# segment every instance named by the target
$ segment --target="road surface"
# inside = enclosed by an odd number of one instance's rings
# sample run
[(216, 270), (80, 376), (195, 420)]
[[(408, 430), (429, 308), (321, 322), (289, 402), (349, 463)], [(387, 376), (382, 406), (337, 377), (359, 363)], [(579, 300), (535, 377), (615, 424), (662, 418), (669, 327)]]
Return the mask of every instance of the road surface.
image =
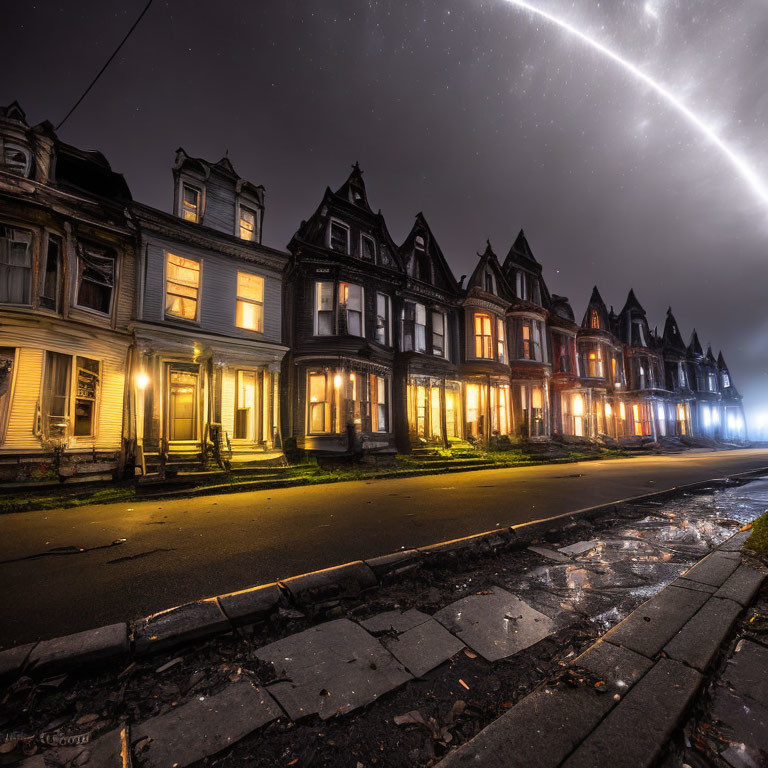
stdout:
[(227, 592), (341, 563), (446, 540), (676, 486), (768, 466), (768, 449), (717, 452), (697, 451), (674, 455), (481, 471), (400, 479), (362, 481), (163, 501), (148, 501), (0, 515), (0, 593), (3, 602), (0, 623), (1, 648), (148, 614), (190, 600)]

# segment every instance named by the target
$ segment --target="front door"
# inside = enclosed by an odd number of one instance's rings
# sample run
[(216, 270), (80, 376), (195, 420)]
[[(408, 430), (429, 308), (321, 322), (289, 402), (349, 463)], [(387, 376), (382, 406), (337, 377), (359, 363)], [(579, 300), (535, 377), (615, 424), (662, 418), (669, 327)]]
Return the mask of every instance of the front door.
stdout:
[(234, 433), (234, 438), (238, 440), (246, 440), (255, 441), (257, 434), (257, 375), (255, 371), (238, 370), (236, 374), (237, 378), (236, 385), (236, 403)]
[(188, 367), (179, 367), (171, 366), (169, 372), (169, 440), (174, 441), (197, 441), (197, 420), (199, 385), (199, 372)]

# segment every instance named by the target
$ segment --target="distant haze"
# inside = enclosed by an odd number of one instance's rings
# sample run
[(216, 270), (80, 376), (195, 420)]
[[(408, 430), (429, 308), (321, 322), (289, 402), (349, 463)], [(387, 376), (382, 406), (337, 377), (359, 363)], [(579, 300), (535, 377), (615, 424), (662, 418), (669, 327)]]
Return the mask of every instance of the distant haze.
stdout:
[[(657, 95), (572, 37), (502, 0), (261, 0), (257, 2), (156, 2), (129, 42), (59, 135), (80, 148), (99, 148), (126, 178), (136, 199), (168, 211), (172, 200), (170, 167), (177, 147), (215, 161), (227, 151), (239, 174), (267, 188), (265, 243), (283, 248), (302, 219), (312, 214), (326, 186), (340, 186), (355, 159), (363, 166), (371, 205), (382, 208), (394, 239), (401, 242), (418, 210), (424, 212), (457, 276), (470, 272), (487, 236), (501, 258), (523, 226), (551, 291), (569, 296), (579, 321), (594, 282), (618, 312), (632, 286), (654, 325), (663, 326), (665, 309), (671, 304), (686, 340), (695, 325), (703, 344), (722, 350), (745, 403), (753, 437), (761, 416), (768, 427), (768, 212), (728, 162)], [(768, 163), (768, 6), (755, 0), (626, 0), (606, 3), (534, 0), (541, 8), (560, 13), (655, 76), (709, 122), (766, 179)], [(0, 59), (0, 102), (18, 99), (31, 122), (60, 120), (127, 30), (145, 3), (56, 2), (7, 3)]]

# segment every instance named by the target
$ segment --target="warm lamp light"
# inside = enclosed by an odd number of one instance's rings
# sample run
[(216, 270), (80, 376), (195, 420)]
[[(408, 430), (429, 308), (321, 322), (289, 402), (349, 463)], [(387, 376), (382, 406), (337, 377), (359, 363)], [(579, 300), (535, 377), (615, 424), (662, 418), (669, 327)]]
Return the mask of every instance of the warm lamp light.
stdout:
[(143, 390), (147, 388), (150, 382), (149, 376), (143, 371), (141, 371), (136, 374), (135, 378), (135, 382), (138, 389)]
[(335, 374), (333, 382), (334, 382), (334, 386), (336, 389), (340, 388), (342, 383), (342, 379), (341, 375), (337, 374)]

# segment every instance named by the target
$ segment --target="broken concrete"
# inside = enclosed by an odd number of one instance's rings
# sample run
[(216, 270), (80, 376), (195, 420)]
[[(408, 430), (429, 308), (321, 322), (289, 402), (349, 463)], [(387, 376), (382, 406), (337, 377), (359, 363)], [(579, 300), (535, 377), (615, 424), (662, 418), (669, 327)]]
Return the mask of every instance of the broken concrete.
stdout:
[(436, 613), (434, 618), (487, 660), (494, 661), (513, 655), (545, 638), (553, 632), (553, 620), (532, 608), (518, 597), (498, 587), (494, 587), (485, 594), (472, 595), (451, 604)]
[(712, 586), (687, 579), (682, 576), (674, 581), (671, 585), (672, 586), (694, 590), (695, 591), (704, 592), (711, 595), (717, 591), (717, 588)]
[(693, 616), (664, 648), (664, 652), (671, 658), (687, 664), (702, 672), (706, 671), (712, 662), (721, 645), (729, 633), (742, 609), (741, 605), (730, 600), (725, 600), (713, 597)]
[(591, 540), (587, 541), (581, 541), (568, 546), (559, 548), (558, 551), (571, 557), (583, 554), (595, 548), (600, 544), (600, 540)]
[(317, 713), (323, 719), (349, 712), (372, 701), (409, 680), (411, 676), (381, 644), (361, 627), (347, 619), (340, 619), (322, 624), (259, 649), (256, 654), (260, 660), (271, 663), (279, 678), (288, 678), (270, 686), (269, 690), (293, 720)]
[(276, 582), (248, 589), (219, 596), (218, 600), (222, 610), (232, 624), (239, 626), (264, 620), (279, 605), (281, 598), (281, 591)]
[(142, 766), (149, 768), (183, 768), (227, 748), (258, 728), (280, 717), (282, 712), (265, 690), (248, 682), (239, 682), (228, 685), (222, 692), (212, 696), (193, 697), (189, 702), (166, 714), (155, 717), (134, 727), (131, 732), (131, 741)]
[(722, 676), (722, 680), (741, 695), (746, 697), (768, 709), (768, 648), (746, 639), (739, 643)]
[(573, 559), (566, 554), (552, 549), (538, 546), (527, 546), (528, 551), (535, 553), (555, 562), (568, 564), (573, 563)]
[(564, 764), (564, 768), (593, 768), (598, 765), (616, 768), (648, 768), (654, 764), (679, 721), (692, 701), (703, 678), (697, 671), (669, 659), (661, 659), (628, 693)]
[(228, 619), (222, 611), (216, 598), (212, 598), (185, 604), (147, 617), (134, 624), (133, 630), (135, 651), (138, 655), (171, 647), (180, 643), (211, 636), (231, 629)]
[(117, 623), (78, 633), (39, 642), (29, 654), (28, 664), (34, 671), (43, 670), (47, 672), (55, 668), (68, 668), (85, 664), (105, 662), (129, 654), (128, 626), (124, 623)]
[(370, 559), (364, 561), (367, 566), (373, 571), (377, 578), (381, 579), (405, 573), (418, 567), (421, 563), (422, 559), (420, 553), (414, 549), (410, 549)]
[(449, 659), (464, 648), (464, 643), (449, 632), (440, 624), (427, 616), (427, 620), (395, 636), (384, 637), (381, 641), (385, 648), (415, 677), (421, 677)]
[(374, 634), (388, 632), (403, 633), (431, 619), (431, 617), (427, 614), (415, 609), (410, 609), (404, 612), (397, 610), (388, 611), (376, 615), (368, 619), (358, 622), (365, 630)]
[(604, 639), (608, 642), (628, 648), (649, 658), (655, 657), (683, 626), (709, 598), (709, 594), (692, 590), (669, 586), (642, 605), (621, 622), (605, 634)]

